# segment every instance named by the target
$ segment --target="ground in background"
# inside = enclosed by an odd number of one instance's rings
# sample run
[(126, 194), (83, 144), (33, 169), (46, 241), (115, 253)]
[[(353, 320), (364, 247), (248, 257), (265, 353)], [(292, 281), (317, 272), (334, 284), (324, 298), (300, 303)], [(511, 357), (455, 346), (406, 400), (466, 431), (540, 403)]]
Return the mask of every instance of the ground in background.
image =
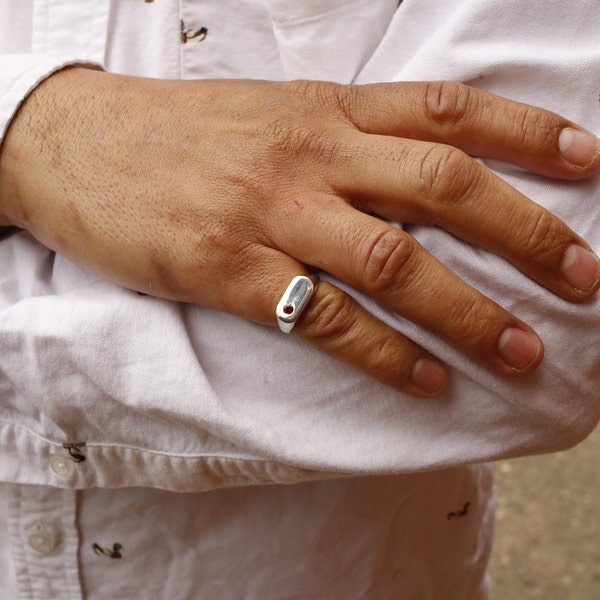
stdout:
[(600, 599), (600, 427), (586, 441), (569, 451), (557, 454), (499, 462), (497, 472), (497, 487), (499, 498), (496, 544), (491, 564), (492, 591), (491, 600), (591, 600)]

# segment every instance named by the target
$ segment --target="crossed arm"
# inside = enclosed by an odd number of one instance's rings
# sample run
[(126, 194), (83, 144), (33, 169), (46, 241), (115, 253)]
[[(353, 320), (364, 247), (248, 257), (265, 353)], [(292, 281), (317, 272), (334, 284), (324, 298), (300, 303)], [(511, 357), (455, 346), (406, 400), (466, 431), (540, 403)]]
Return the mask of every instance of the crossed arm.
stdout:
[[(118, 76), (81, 68), (68, 68), (50, 77), (27, 98), (9, 128), (0, 153), (0, 222), (28, 229), (40, 242), (111, 280), (141, 292), (209, 307), (264, 324), (275, 324), (275, 305), (292, 276), (320, 268), (404, 317), (436, 333), (495, 372), (508, 376), (530, 373), (543, 359), (543, 344), (531, 327), (456, 277), (408, 234), (387, 220), (438, 226), (469, 242), (505, 257), (525, 274), (567, 301), (580, 302), (590, 298), (600, 286), (599, 262), (585, 241), (558, 219), (508, 185), (470, 156), (484, 156), (509, 161), (542, 175), (579, 180), (595, 173), (600, 163), (597, 139), (558, 115), (453, 83), (412, 83), (348, 86), (311, 82), (204, 81), (176, 82)], [(448, 370), (435, 357), (368, 313), (347, 294), (331, 283), (322, 283), (294, 331), (304, 341), (396, 389), (422, 398), (442, 394), (449, 382)]]

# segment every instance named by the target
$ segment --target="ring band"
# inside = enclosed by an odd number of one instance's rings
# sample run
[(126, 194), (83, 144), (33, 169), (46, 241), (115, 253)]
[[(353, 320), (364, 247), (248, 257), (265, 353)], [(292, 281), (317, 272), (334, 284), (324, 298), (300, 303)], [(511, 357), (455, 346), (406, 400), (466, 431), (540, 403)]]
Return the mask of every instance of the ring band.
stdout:
[(278, 325), (281, 331), (285, 333), (290, 333), (314, 293), (319, 280), (317, 276), (313, 275), (301, 275), (293, 278), (287, 288), (280, 300), (276, 308), (276, 314)]

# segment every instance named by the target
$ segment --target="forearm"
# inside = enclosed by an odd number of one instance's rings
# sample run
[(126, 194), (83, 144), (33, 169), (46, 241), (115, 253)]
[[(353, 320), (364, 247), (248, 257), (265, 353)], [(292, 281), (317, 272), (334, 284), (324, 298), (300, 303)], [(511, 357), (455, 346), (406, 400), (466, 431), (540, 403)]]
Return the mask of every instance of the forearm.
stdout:
[[(44, 281), (25, 286), (18, 280), (6, 296), (3, 323), (6, 333), (5, 371), (13, 378), (6, 405), (41, 406), (54, 417), (31, 426), (38, 440), (45, 440), (40, 456), (49, 448), (60, 448), (65, 434), (90, 441), (89, 446), (101, 455), (107, 446), (135, 447), (138, 454), (161, 452), (194, 457), (200, 462), (220, 452), (270, 465), (285, 463), (329, 473), (400, 472), (563, 448), (583, 438), (598, 419), (596, 390), (598, 386), (596, 300), (574, 306), (537, 285), (505, 263), (432, 227), (414, 227), (408, 231), (467, 281), (533, 324), (549, 347), (537, 373), (521, 379), (508, 379), (491, 373), (431, 333), (361, 297), (370, 310), (452, 366), (453, 384), (441, 399), (423, 403), (386, 388), (271, 330), (221, 313), (144, 298), (105, 283), (42, 248), (21, 272), (43, 273)], [(559, 215), (598, 250), (595, 178), (583, 184), (550, 183), (516, 169), (501, 170), (502, 176)], [(507, 63), (489, 66), (491, 89), (500, 92), (518, 89), (520, 97), (543, 105), (561, 96), (553, 85), (569, 76), (572, 83), (553, 108), (579, 118), (595, 114), (595, 90), (572, 96), (592, 80), (579, 79), (559, 63), (552, 75), (529, 76), (526, 83), (510, 69), (516, 59), (507, 55)], [(450, 35), (446, 45), (433, 45), (427, 60), (420, 55), (404, 63), (404, 68), (391, 72), (384, 69), (399, 64), (383, 53), (362, 73), (365, 81), (376, 72), (381, 79), (424, 76), (435, 63), (437, 74), (465, 80), (482, 69), (478, 55), (466, 63), (460, 44), (455, 49)], [(171, 177), (178, 165), (165, 170), (167, 182), (156, 177), (157, 163), (173, 154), (160, 151), (141, 165), (143, 192), (133, 197), (130, 214), (135, 214), (156, 189), (170, 198), (189, 184), (189, 173), (204, 173), (197, 160), (184, 178)], [(78, 384), (68, 389), (56, 380), (49, 393), (43, 376), (54, 369), (59, 355), (63, 364), (78, 365), (72, 373)], [(107, 248), (123, 258), (131, 255), (126, 222), (105, 215), (100, 231), (121, 232), (124, 245)], [(417, 300), (424, 312), (445, 318), (437, 303), (448, 295), (442, 284)], [(555, 169), (559, 158), (555, 131), (537, 167)], [(128, 424), (135, 421), (145, 433), (157, 422), (167, 422), (170, 436), (133, 436)], [(198, 228), (190, 227), (183, 236), (172, 234), (162, 248), (171, 254), (177, 240), (199, 241)], [(76, 411), (85, 393), (90, 409), (76, 425), (55, 416)], [(47, 349), (23, 371), (20, 350), (28, 345)], [(104, 200), (118, 197), (117, 207), (127, 196), (120, 187), (108, 187), (99, 196)], [(142, 227), (135, 239), (144, 243), (160, 234), (161, 228)], [(212, 251), (201, 254), (207, 262), (230, 237), (213, 235)], [(55, 235), (66, 224), (60, 209), (49, 216)], [(162, 369), (165, 360), (176, 361), (167, 382), (176, 384), (165, 390)], [(118, 172), (119, 157), (108, 155), (109, 141), (102, 139), (104, 156)], [(262, 308), (257, 302), (241, 302), (236, 294), (220, 296), (237, 299), (234, 307)], [(89, 186), (72, 197), (89, 206)], [(183, 225), (202, 223), (195, 212), (187, 212)], [(70, 339), (74, 331), (85, 331), (91, 322), (97, 326), (89, 335)], [(10, 245), (4, 258), (7, 272), (14, 270)], [(228, 263), (225, 259), (210, 281), (220, 281)], [(209, 206), (224, 195), (224, 186), (215, 187)], [(196, 200), (206, 187), (197, 185), (186, 188)], [(236, 194), (236, 206), (248, 205), (249, 193)], [(498, 207), (498, 194), (476, 196)], [(490, 120), (476, 139), (480, 143), (495, 123)], [(556, 282), (560, 273), (558, 252), (551, 272)], [(201, 140), (212, 146), (224, 136), (214, 134)], [(126, 152), (127, 158), (140, 157), (142, 145)], [(102, 164), (91, 164), (83, 173), (102, 171)], [(35, 317), (52, 314), (52, 327)], [(186, 126), (177, 139), (185, 139), (193, 128)], [(190, 144), (177, 158), (189, 155), (196, 145)], [(492, 221), (507, 225), (502, 211)], [(211, 123), (216, 123), (223, 105), (218, 105)], [(169, 128), (157, 130), (162, 144)], [(92, 408), (108, 406), (116, 410), (95, 412)], [(310, 172), (313, 177), (322, 166), (317, 161)], [(245, 223), (260, 211), (245, 212)], [(119, 131), (126, 140), (135, 129)], [(123, 419), (110, 418), (112, 413), (130, 415)], [(61, 265), (54, 273), (47, 270), (50, 264)], [(346, 287), (337, 279), (330, 280), (337, 288)], [(597, 124), (586, 119), (586, 125), (595, 131)], [(235, 264), (256, 266), (253, 259)], [(184, 116), (193, 103), (181, 105)], [(468, 303), (453, 306), (458, 314)], [(30, 201), (40, 199), (38, 193), (28, 195)], [(14, 289), (23, 290), (15, 303)], [(399, 360), (394, 369), (406, 369)], [(391, 113), (371, 111), (371, 116)], [(194, 274), (186, 281), (199, 282)], [(238, 285), (235, 290), (256, 288)], [(111, 440), (102, 436), (111, 429)], [(37, 218), (38, 228), (47, 221)]]
[[(99, 70), (100, 65), (84, 61), (74, 56), (41, 56), (30, 53), (19, 55), (0, 55), (0, 155), (2, 159), (0, 166), (0, 225), (24, 226), (24, 215), (18, 211), (16, 199), (19, 193), (16, 182), (16, 173), (32, 167), (32, 176), (35, 172), (35, 165), (31, 165), (28, 149), (35, 147), (30, 119), (16, 120), (24, 100), (28, 101), (31, 110), (36, 112), (41, 121), (48, 120), (51, 112), (60, 109), (69, 110), (69, 105), (58, 106), (50, 102), (48, 97), (42, 90), (47, 78), (52, 79), (48, 86), (54, 85), (52, 75), (66, 68), (77, 66)], [(11, 127), (13, 121), (18, 121), (15, 126)], [(10, 139), (6, 139), (10, 129)]]

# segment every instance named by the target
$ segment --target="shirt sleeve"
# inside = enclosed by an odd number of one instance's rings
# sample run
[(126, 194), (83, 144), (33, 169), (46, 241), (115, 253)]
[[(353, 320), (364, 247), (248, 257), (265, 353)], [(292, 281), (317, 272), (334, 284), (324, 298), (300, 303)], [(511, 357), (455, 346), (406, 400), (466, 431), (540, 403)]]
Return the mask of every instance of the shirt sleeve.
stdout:
[(0, 8), (0, 142), (17, 109), (32, 89), (55, 71), (70, 65), (79, 64), (99, 67), (104, 62), (110, 4), (109, 0), (82, 0), (76, 3), (64, 2), (51, 2), (47, 0), (23, 0), (17, 3), (1, 3)]
[(100, 68), (97, 63), (92, 63), (86, 60), (82, 60), (75, 56), (63, 55), (45, 56), (27, 53), (25, 54), (14, 54), (0, 55), (0, 140), (2, 139), (14, 115), (23, 101), (34, 88), (45, 79), (58, 70), (73, 65), (84, 65), (96, 68)]
[[(7, 481), (85, 488), (143, 486), (188, 491), (262, 483), (283, 483), (345, 475), (410, 472), (567, 448), (583, 439), (600, 419), (599, 299), (574, 306), (536, 285), (502, 259), (464, 243), (436, 228), (412, 227), (409, 232), (457, 274), (533, 326), (545, 341), (546, 355), (541, 367), (526, 377), (505, 379), (486, 370), (432, 335), (353, 292), (374, 313), (447, 362), (453, 370), (453, 385), (442, 398), (424, 401), (404, 396), (368, 379), (278, 331), (206, 309), (145, 297), (102, 281), (42, 247), (24, 232), (0, 242), (0, 479)], [(600, 18), (590, 2), (562, 3), (549, 12), (539, 3), (463, 1), (451, 4), (442, 2), (403, 2), (383, 40), (356, 80), (361, 81), (455, 78), (504, 95), (557, 110), (595, 131), (600, 131), (594, 74), (600, 67), (600, 49), (595, 41)], [(530, 197), (556, 213), (600, 251), (600, 179), (572, 183), (547, 180), (489, 160), (485, 164)]]

